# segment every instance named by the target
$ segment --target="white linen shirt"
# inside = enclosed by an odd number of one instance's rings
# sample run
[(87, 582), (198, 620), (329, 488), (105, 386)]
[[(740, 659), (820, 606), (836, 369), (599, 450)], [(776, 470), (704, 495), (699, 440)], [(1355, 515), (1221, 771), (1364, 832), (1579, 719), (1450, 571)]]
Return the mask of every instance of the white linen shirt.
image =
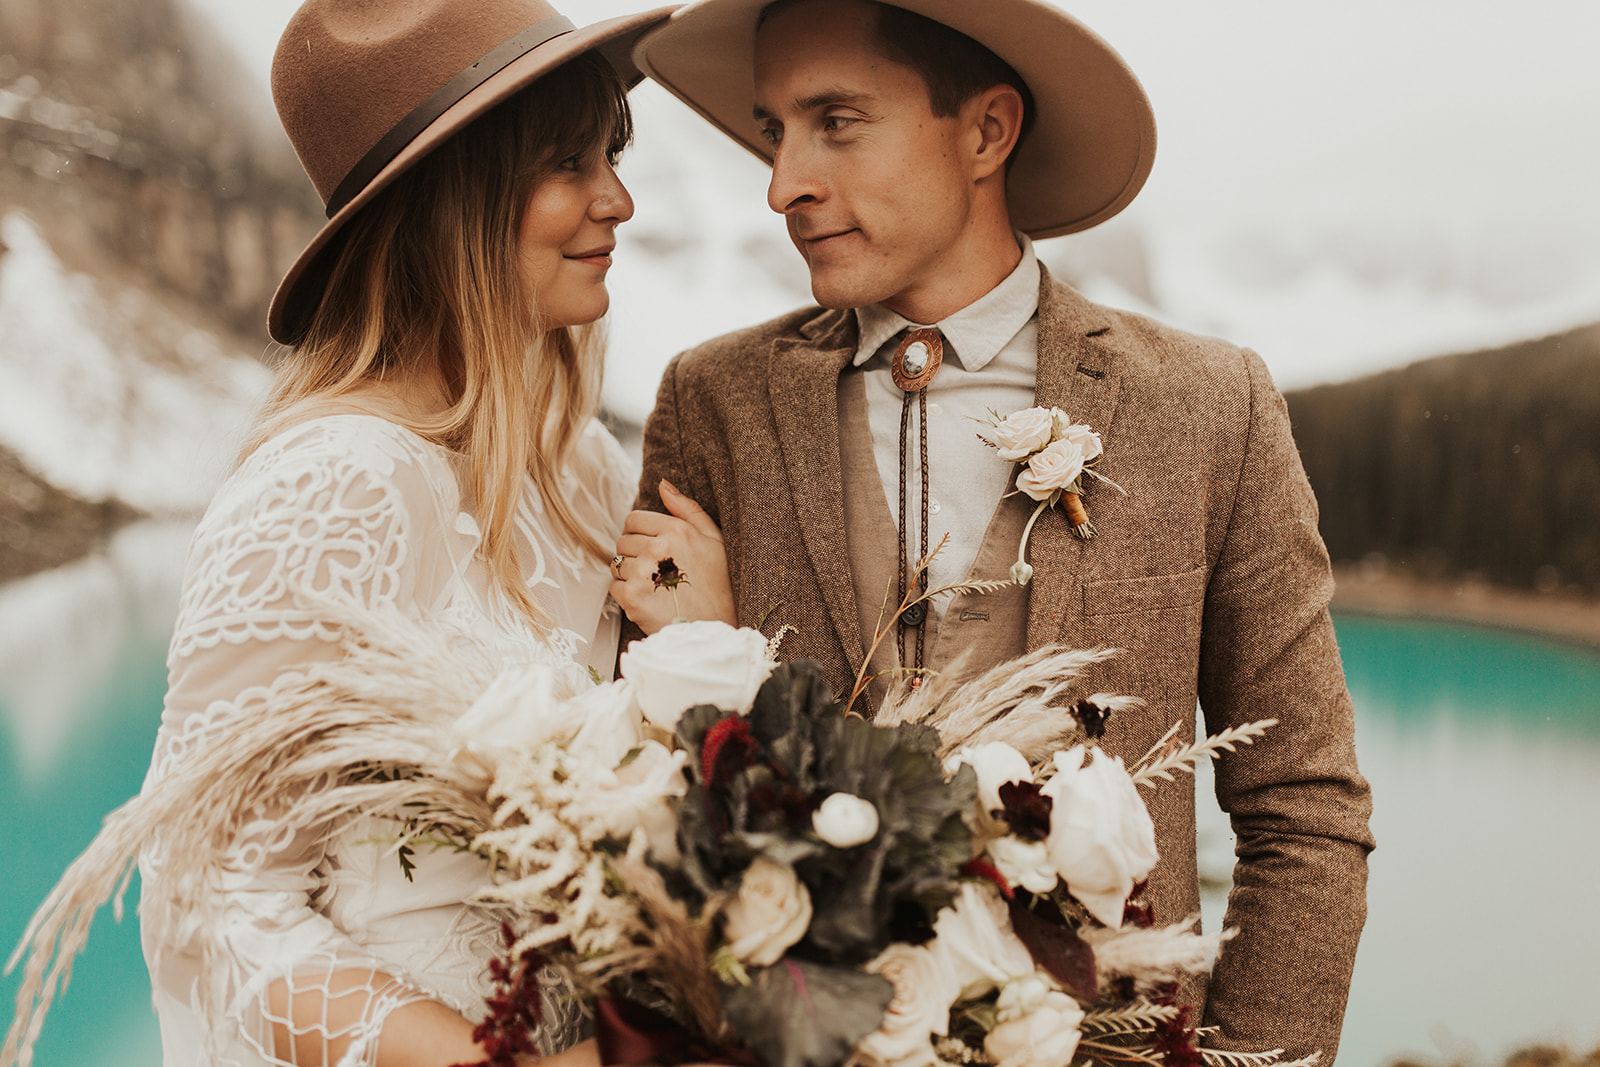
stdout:
[[(927, 390), (930, 549), (948, 532), (949, 544), (929, 569), (930, 588), (967, 579), (986, 529), (1001, 495), (1012, 488), (1018, 464), (1002, 459), (976, 436), (992, 410), (1002, 415), (1034, 405), (1037, 358), (1037, 313), (1040, 272), (1030, 239), (1018, 233), (1022, 256), (1014, 270), (988, 294), (933, 326), (944, 336), (943, 363)], [(899, 522), (900, 424), (904, 394), (893, 382), (890, 366), (896, 336), (903, 330), (931, 327), (913, 323), (878, 303), (856, 309), (860, 340), (852, 365), (863, 368), (874, 456), (891, 516)], [(908, 426), (907, 472), (908, 552), (914, 559), (918, 553), (921, 479), (916, 414)], [(938, 597), (931, 605), (935, 633), (950, 598)], [(1007, 573), (969, 577), (1005, 580)]]

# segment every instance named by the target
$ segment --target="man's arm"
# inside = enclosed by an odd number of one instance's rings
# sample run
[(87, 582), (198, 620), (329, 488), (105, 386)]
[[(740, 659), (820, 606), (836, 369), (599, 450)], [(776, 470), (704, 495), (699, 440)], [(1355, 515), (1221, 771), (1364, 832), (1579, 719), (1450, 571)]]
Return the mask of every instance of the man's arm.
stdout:
[(1336, 1050), (1359, 936), (1365, 919), (1366, 857), (1371, 848), (1369, 787), (1357, 770), (1352, 709), (1327, 608), (1333, 587), (1328, 558), (1316, 527), (1317, 508), (1292, 439), (1286, 408), (1258, 357), (1246, 352), (1251, 389), (1250, 426), (1223, 549), (1210, 581), (1204, 610), (1199, 693), (1209, 733), (1259, 718), (1279, 721), (1259, 742), (1217, 762), (1216, 793), (1237, 834), (1235, 872), (1224, 925), (1240, 930), (1218, 957), (1208, 995), (1205, 1023), (1222, 1027), (1220, 1046), (1253, 1049), (1284, 1047), (1296, 1057), (1321, 1048), (1326, 1065)]

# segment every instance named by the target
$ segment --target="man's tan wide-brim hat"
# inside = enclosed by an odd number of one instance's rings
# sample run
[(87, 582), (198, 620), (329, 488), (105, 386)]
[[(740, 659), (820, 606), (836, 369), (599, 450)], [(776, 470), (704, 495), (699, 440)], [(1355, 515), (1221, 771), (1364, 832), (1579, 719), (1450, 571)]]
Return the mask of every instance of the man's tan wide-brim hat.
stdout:
[(279, 43), (272, 69), (273, 96), (285, 130), (323, 201), (329, 219), (285, 275), (270, 305), (267, 328), (275, 341), (295, 343), (322, 297), (339, 232), (374, 196), (455, 132), (539, 77), (587, 51), (598, 49), (630, 87), (641, 78), (630, 52), (640, 35), (666, 18), (672, 7), (612, 19), (579, 29), (544, 0), (308, 0), (292, 17)]
[[(1006, 180), (1012, 225), (1037, 239), (1085, 230), (1117, 214), (1136, 196), (1152, 168), (1157, 138), (1153, 112), (1141, 85), (1120, 56), (1093, 32), (1057, 8), (1040, 0), (894, 0), (894, 5), (936, 20), (978, 41), (1011, 65), (1027, 84), (1035, 100), (1036, 123), (1019, 150)], [(752, 116), (755, 38), (759, 13), (772, 0), (703, 0), (686, 6), (640, 40), (633, 57), (641, 69), (749, 150), (771, 163), (772, 154)]]

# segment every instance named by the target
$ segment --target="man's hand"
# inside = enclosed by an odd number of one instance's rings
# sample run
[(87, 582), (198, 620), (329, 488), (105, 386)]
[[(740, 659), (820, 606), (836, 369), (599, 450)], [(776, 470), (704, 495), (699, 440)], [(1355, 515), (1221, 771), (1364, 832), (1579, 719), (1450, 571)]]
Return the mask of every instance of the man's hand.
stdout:
[[(639, 510), (629, 513), (616, 549), (610, 593), (636, 625), (649, 635), (676, 619), (718, 620), (737, 625), (723, 542), (718, 526), (697, 503), (663, 479), (659, 484), (660, 497), (671, 515)], [(662, 560), (671, 560), (684, 578), (673, 590), (655, 581)]]

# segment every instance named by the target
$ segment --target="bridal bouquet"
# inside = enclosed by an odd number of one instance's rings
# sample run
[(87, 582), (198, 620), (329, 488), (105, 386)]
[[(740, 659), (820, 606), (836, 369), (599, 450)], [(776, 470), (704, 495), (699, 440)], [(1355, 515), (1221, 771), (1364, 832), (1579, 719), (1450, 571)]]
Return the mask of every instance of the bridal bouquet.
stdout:
[(1260, 1067), (1281, 1056), (1210, 1052), (1174, 992), (1181, 977), (1208, 969), (1224, 935), (1199, 936), (1190, 922), (1157, 927), (1139, 893), (1157, 859), (1153, 827), (1139, 790), (1260, 734), (1271, 722), (1241, 727), (1192, 746), (1165, 741), (1130, 769), (1097, 747), (1108, 716), (1138, 702), (1099, 694), (1059, 707), (1083, 669), (1110, 653), (1043, 650), (958, 686), (936, 680), (889, 702), (873, 722), (845, 712), (815, 664), (776, 664), (762, 635), (716, 623), (682, 623), (634, 645), (621, 659), (622, 678), (561, 701), (524, 679), (503, 675), (457, 724), (455, 762), (481, 781), (493, 818), (469, 846), (490, 860), (495, 878), (480, 900), (506, 915), (507, 953), (494, 970), (501, 989), (478, 1035), (495, 1062), (510, 1062), (543, 1012), (537, 975), (552, 968), (595, 1010), (602, 1054), (610, 1062), (709, 1060), (783, 1067), (976, 1063), (1037, 1067), (1095, 1061)]

